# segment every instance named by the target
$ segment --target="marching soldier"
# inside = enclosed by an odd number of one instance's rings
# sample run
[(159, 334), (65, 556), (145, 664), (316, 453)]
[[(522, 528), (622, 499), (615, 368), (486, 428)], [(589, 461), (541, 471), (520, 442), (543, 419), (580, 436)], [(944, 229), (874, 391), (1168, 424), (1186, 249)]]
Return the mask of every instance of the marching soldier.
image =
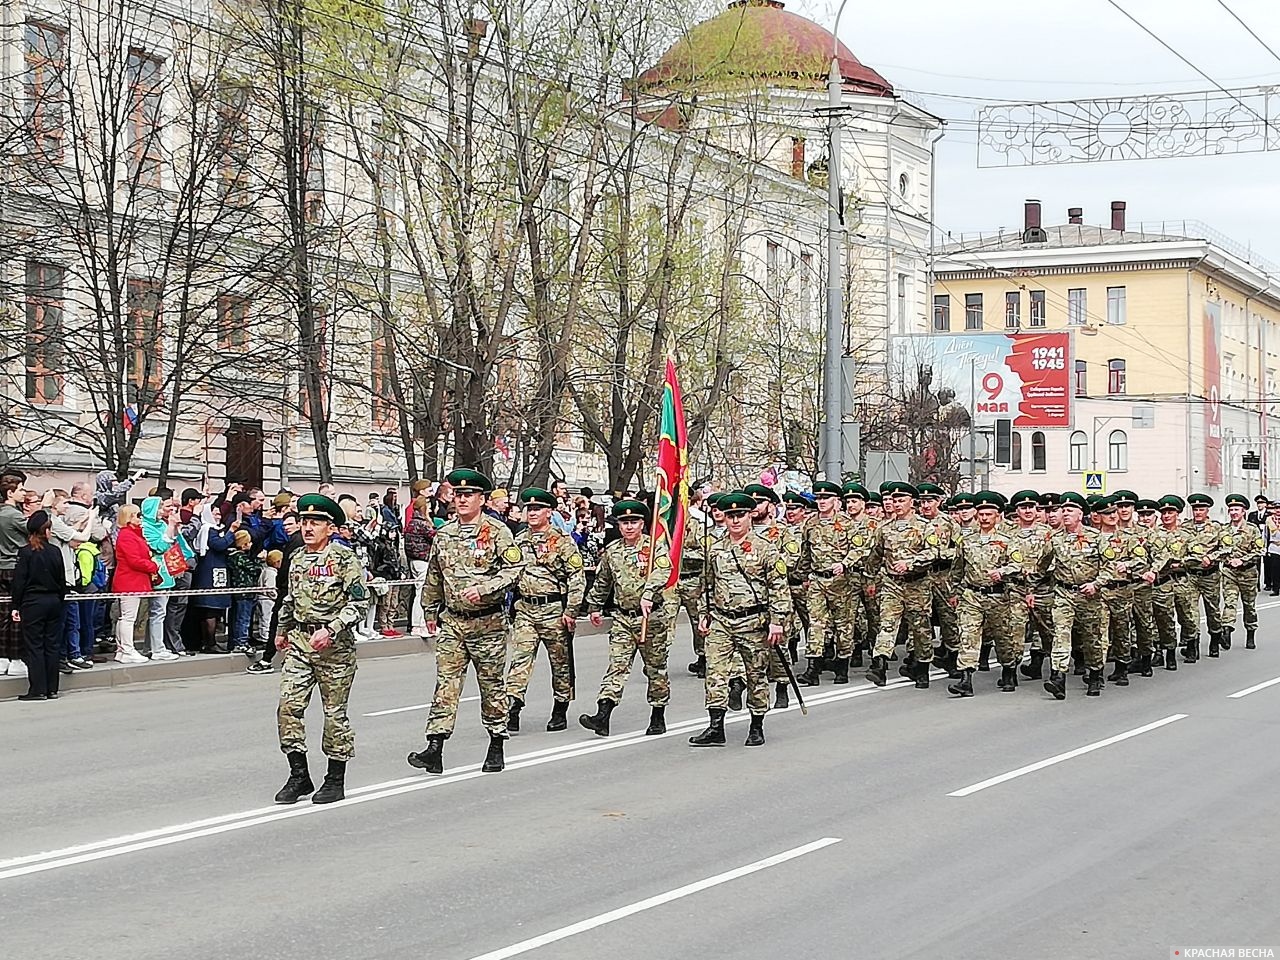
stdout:
[[(1225, 499), (1230, 521), (1222, 540), (1229, 548), (1224, 560), (1222, 583), (1223, 607), (1221, 649), (1230, 650), (1238, 603), (1243, 609), (1243, 620), (1246, 632), (1246, 649), (1256, 649), (1255, 635), (1257, 627), (1256, 601), (1260, 566), (1264, 548), (1263, 536), (1257, 526), (1246, 521), (1246, 513), (1249, 505), (1246, 497), (1238, 494), (1230, 494)], [(1209, 657), (1217, 656), (1217, 652), (1210, 647)]]
[(1055, 584), (1055, 596), (1053, 612), (1054, 634), (1051, 658), (1051, 672), (1043, 687), (1059, 701), (1066, 698), (1066, 679), (1074, 638), (1078, 638), (1085, 655), (1088, 672), (1088, 696), (1097, 696), (1101, 693), (1105, 648), (1100, 632), (1101, 604), (1099, 595), (1102, 558), (1097, 531), (1082, 524), (1087, 503), (1080, 494), (1069, 491), (1059, 496), (1064, 526), (1051, 539), (1052, 556), (1051, 569)]
[(508, 706), (503, 677), (506, 660), (506, 595), (523, 574), (525, 558), (506, 525), (483, 512), (484, 497), (493, 487), (488, 477), (471, 469), (455, 469), (444, 478), (454, 491), (455, 518), (437, 530), (421, 597), (428, 632), (434, 632), (439, 623), (436, 645), (437, 677), (433, 701), (425, 729), (426, 749), (408, 755), (408, 764), (432, 774), (443, 773), (442, 744), (453, 734), (461, 692), (468, 664), (473, 664), (480, 690), (482, 722), (491, 739), (482, 770), (497, 773), (505, 768), (503, 749), (507, 733)]
[(764, 745), (763, 718), (769, 707), (767, 659), (777, 659), (786, 621), (792, 612), (787, 584), (787, 567), (783, 555), (769, 541), (751, 531), (751, 514), (757, 505), (750, 494), (734, 492), (720, 500), (727, 517), (727, 537), (713, 545), (705, 564), (708, 584), (701, 626), (707, 631), (706, 702), (710, 725), (700, 734), (689, 739), (693, 746), (716, 746), (725, 744), (724, 720), (728, 703), (728, 679), (731, 662), (744, 664), (747, 683), (747, 704), (752, 717), (745, 746)]
[[(799, 642), (809, 630), (809, 619), (805, 596), (807, 578), (798, 558), (795, 566), (789, 570), (788, 583), (791, 595), (793, 613), (787, 625), (787, 642), (792, 664), (798, 661)], [(804, 521), (809, 515), (810, 501), (798, 493), (790, 492), (784, 495), (785, 510), (784, 520), (789, 528), (792, 539), (798, 546)]]
[[(996, 530), (999, 519), (999, 500), (989, 490), (974, 495), (978, 527), (976, 532), (958, 540), (958, 553), (955, 566), (959, 597), (959, 621), (960, 643), (957, 659), (958, 681), (947, 688), (955, 696), (970, 697), (974, 695), (972, 678), (983, 643), (994, 643), (1003, 670), (998, 686), (1003, 692), (1013, 692), (1017, 688), (1016, 666), (1021, 655), (1021, 634), (1011, 635), (1005, 581), (1019, 572), (1019, 564), (1012, 560), (1009, 541)], [(1023, 598), (1017, 597), (1011, 602), (1022, 602)]]
[(1054, 598), (1049, 570), (1052, 554), (1051, 544), (1052, 530), (1038, 519), (1042, 507), (1041, 496), (1029, 489), (1016, 492), (1009, 500), (1015, 511), (1015, 525), (1009, 535), (1010, 559), (1017, 570), (1005, 579), (1009, 589), (1009, 634), (1020, 647), (1029, 632), (1031, 644), (1029, 663), (1019, 668), (1023, 678), (1039, 680), (1043, 678), (1043, 664), (1052, 647), (1052, 626), (1050, 614)]
[[(288, 592), (279, 608), (275, 647), (284, 653), (278, 711), (279, 742), (290, 763), (290, 776), (275, 798), (276, 803), (291, 804), (314, 791), (313, 803), (321, 804), (344, 800), (345, 766), (354, 756), (354, 739), (347, 714), (347, 704), (356, 669), (354, 626), (363, 621), (368, 601), (363, 569), (353, 550), (330, 539), (347, 520), (342, 509), (328, 497), (310, 493), (300, 498), (298, 511), (303, 545), (293, 558), (290, 568)], [(319, 688), (324, 716), (322, 748), (329, 762), (322, 788), (315, 792), (306, 759), (305, 711), (315, 687)]]
[(1096, 508), (1103, 561), (1099, 577), (1105, 618), (1108, 646), (1115, 663), (1114, 671), (1107, 679), (1121, 686), (1127, 686), (1132, 630), (1133, 582), (1145, 574), (1148, 564), (1146, 548), (1138, 537), (1118, 527), (1118, 510), (1114, 497), (1103, 497)]
[[(775, 507), (782, 501), (775, 490), (762, 484), (749, 484), (743, 491), (753, 499), (752, 532), (766, 541), (778, 551), (786, 568), (788, 580), (798, 573), (800, 562), (800, 540), (788, 526), (778, 522), (775, 515)], [(768, 656), (766, 662), (769, 682), (775, 687), (775, 706), (779, 709), (789, 706), (788, 675), (779, 657)], [(784, 630), (793, 618), (790, 614), (784, 624)], [(744, 691), (749, 681), (748, 677), (742, 682)]]
[(643, 663), (651, 716), (645, 735), (665, 734), (665, 708), (670, 698), (668, 659), (671, 620), (674, 614), (675, 592), (666, 588), (671, 566), (666, 545), (654, 542), (644, 530), (652, 514), (643, 502), (623, 499), (615, 504), (612, 515), (621, 537), (604, 549), (587, 602), (592, 624), (599, 626), (602, 622), (601, 610), (612, 593), (614, 608), (609, 633), (609, 661), (601, 684), (596, 715), (580, 715), (579, 723), (599, 736), (609, 736), (610, 715), (621, 700), (637, 651)]
[(567, 710), (573, 694), (572, 638), (577, 616), (584, 599), (586, 581), (582, 556), (571, 536), (558, 532), (551, 526), (550, 518), (557, 501), (548, 491), (529, 487), (521, 493), (521, 505), (525, 507), (527, 527), (516, 536), (516, 544), (523, 551), (525, 567), (517, 583), (514, 607), (513, 648), (506, 680), (506, 690), (509, 702), (507, 728), (512, 734), (520, 731), (520, 717), (539, 645), (545, 649), (551, 672), (554, 706), (546, 728), (550, 732), (566, 730)]
[(935, 484), (926, 482), (918, 485), (920, 516), (928, 528), (927, 541), (935, 553), (929, 573), (931, 600), (931, 621), (939, 627), (939, 646), (934, 652), (935, 659), (940, 657), (946, 660), (949, 667), (954, 667), (959, 645), (957, 613), (958, 597), (952, 570), (957, 554), (961, 528), (949, 516), (939, 510), (945, 491)]
[(875, 580), (883, 573), (883, 580), (869, 585), (868, 590), (880, 597), (880, 629), (866, 677), (878, 686), (885, 686), (889, 658), (893, 652), (900, 623), (907, 622), (909, 652), (914, 654), (914, 660), (899, 667), (899, 674), (913, 680), (917, 689), (928, 689), (933, 650), (928, 618), (931, 596), (928, 575), (934, 559), (934, 548), (928, 542), (927, 525), (914, 514), (914, 502), (917, 490), (910, 484), (896, 481), (884, 484), (881, 489), (890, 502), (894, 517), (879, 525), (873, 538), (867, 573)]
[[(1137, 518), (1130, 530), (1139, 541), (1147, 554), (1148, 568), (1134, 585), (1133, 617), (1137, 642), (1137, 672), (1144, 677), (1153, 677), (1152, 663), (1158, 638), (1153, 609), (1153, 594), (1156, 575), (1151, 567), (1153, 560), (1151, 544), (1153, 530), (1157, 521), (1158, 503), (1148, 499), (1138, 499), (1135, 504)], [(1118, 512), (1122, 521), (1124, 512), (1122, 507)]]
[(676, 587), (679, 604), (685, 611), (690, 621), (695, 661), (688, 665), (689, 672), (700, 678), (705, 677), (705, 639), (698, 627), (699, 613), (703, 588), (702, 572), (705, 552), (710, 540), (719, 534), (719, 528), (712, 522), (711, 512), (722, 494), (712, 493), (702, 499), (701, 522), (686, 526), (685, 536), (681, 554), (679, 576)]
[(1195, 594), (1184, 566), (1190, 556), (1187, 535), (1180, 522), (1180, 515), (1186, 504), (1180, 496), (1169, 494), (1157, 501), (1160, 523), (1149, 534), (1148, 547), (1151, 558), (1153, 615), (1164, 657), (1164, 666), (1167, 671), (1177, 671), (1177, 643), (1179, 626), (1184, 647), (1198, 654), (1198, 639), (1199, 625)]
[[(1215, 501), (1205, 493), (1193, 493), (1186, 499), (1192, 510), (1192, 522), (1186, 525), (1190, 557), (1184, 566), (1189, 572), (1188, 583), (1203, 607), (1209, 638), (1209, 656), (1216, 656), (1222, 639), (1221, 601), (1222, 591), (1221, 564), (1232, 548), (1224, 541), (1225, 533), (1221, 524), (1208, 518), (1208, 511)], [(1184, 652), (1184, 662), (1194, 662), (1199, 657), (1199, 634), (1197, 629), (1194, 651)]]
[(854, 635), (850, 666), (863, 667), (863, 650), (869, 653), (879, 629), (879, 605), (876, 599), (868, 595), (866, 588), (870, 582), (865, 569), (874, 532), (880, 521), (873, 518), (866, 511), (868, 492), (860, 483), (845, 484), (844, 493), (847, 513), (851, 522), (854, 542), (858, 550), (849, 566), (850, 594), (854, 610)]
[(839, 509), (840, 487), (831, 481), (819, 481), (813, 485), (818, 508), (817, 515), (807, 519), (801, 533), (802, 567), (810, 577), (807, 594), (810, 628), (806, 653), (809, 665), (797, 680), (805, 686), (817, 686), (820, 682), (821, 661), (828, 638), (832, 642), (837, 660), (835, 683), (848, 683), (848, 662), (851, 655), (853, 620), (849, 595), (849, 567), (857, 558), (860, 545), (849, 521)]

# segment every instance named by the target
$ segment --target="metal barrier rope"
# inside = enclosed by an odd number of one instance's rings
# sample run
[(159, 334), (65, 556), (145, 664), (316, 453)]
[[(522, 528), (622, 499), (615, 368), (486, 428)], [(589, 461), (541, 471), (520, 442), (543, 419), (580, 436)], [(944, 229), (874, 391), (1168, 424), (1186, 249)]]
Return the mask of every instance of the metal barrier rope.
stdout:
[[(244, 595), (249, 594), (275, 594), (277, 587), (257, 587), (239, 588), (215, 588), (176, 590), (161, 590), (145, 592), (113, 593), (106, 592), (92, 593), (83, 593), (69, 592), (64, 599), (68, 602), (93, 601), (129, 598), (147, 598), (152, 597)], [(421, 581), (413, 579), (404, 579), (389, 581), (366, 581), (366, 585), (375, 584), (388, 587), (420, 585)], [(12, 603), (12, 598), (6, 594), (0, 594), (0, 603)]]

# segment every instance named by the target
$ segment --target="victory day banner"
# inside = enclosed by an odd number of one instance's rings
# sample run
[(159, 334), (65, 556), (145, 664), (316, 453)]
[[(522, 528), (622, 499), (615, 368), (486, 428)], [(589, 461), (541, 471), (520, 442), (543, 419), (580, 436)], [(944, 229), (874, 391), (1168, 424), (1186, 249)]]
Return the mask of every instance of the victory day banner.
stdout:
[(910, 335), (893, 338), (891, 349), (890, 379), (908, 389), (917, 382), (917, 372), (922, 368), (932, 372), (931, 389), (949, 388), (955, 395), (955, 402), (974, 412), (976, 426), (990, 426), (998, 419), (1012, 419), (1014, 428), (1069, 428), (1072, 424), (1072, 377), (1071, 334), (1067, 332), (1038, 333), (974, 333)]

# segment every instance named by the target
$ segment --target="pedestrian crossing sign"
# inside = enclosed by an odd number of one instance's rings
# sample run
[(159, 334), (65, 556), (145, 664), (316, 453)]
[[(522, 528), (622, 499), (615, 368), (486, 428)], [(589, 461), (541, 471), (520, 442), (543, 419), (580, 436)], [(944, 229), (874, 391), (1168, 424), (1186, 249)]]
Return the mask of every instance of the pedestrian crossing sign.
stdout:
[(1106, 476), (1104, 471), (1085, 471), (1084, 476), (1083, 490), (1087, 494), (1106, 494)]

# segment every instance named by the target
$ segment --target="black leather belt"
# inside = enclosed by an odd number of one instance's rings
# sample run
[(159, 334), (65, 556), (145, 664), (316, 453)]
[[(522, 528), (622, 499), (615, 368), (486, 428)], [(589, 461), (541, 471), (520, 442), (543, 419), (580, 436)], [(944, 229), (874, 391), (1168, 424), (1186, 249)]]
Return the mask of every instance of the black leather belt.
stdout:
[(757, 616), (766, 613), (768, 609), (765, 605), (755, 605), (748, 607), (740, 608), (733, 610), (729, 610), (717, 607), (715, 608), (716, 612), (726, 617), (733, 618), (738, 618), (750, 616)]
[(322, 629), (329, 630), (330, 626), (328, 622), (310, 622), (308, 623), (295, 623), (293, 629), (309, 633), (313, 633)]
[(453, 618), (461, 620), (473, 620), (496, 615), (504, 612), (505, 608), (502, 604), (488, 607), (471, 610), (460, 610), (452, 608), (446, 608), (445, 612)]
[(997, 595), (1005, 592), (1005, 587), (1001, 585), (979, 586), (975, 586), (965, 583), (964, 588), (970, 591), (985, 595)]
[(1131, 585), (1132, 581), (1126, 580), (1115, 580), (1111, 581), (1108, 581), (1101, 584), (1102, 588), (1119, 588)]
[(837, 576), (834, 571), (830, 570), (826, 571), (815, 571), (810, 575), (819, 579), (831, 579)]
[(804, 578), (788, 577), (788, 584), (793, 587), (798, 586), (803, 586), (805, 583)]
[(934, 572), (951, 571), (953, 564), (953, 560), (934, 560), (930, 568)]
[(1207, 567), (1195, 567), (1185, 572), (1202, 575), (1206, 575), (1218, 571), (1219, 567), (1218, 563), (1215, 562)]
[(1174, 580), (1180, 579), (1186, 576), (1186, 571), (1173, 571), (1157, 577), (1156, 584), (1162, 584)]
[(566, 598), (564, 594), (537, 595), (531, 596), (522, 594), (518, 594), (516, 598), (518, 602), (528, 603), (534, 605), (546, 605), (554, 603), (564, 603)]
[(917, 581), (925, 577), (929, 571), (928, 569), (922, 569), (902, 574), (898, 574), (888, 573), (887, 575), (892, 579), (901, 582), (912, 582)]

